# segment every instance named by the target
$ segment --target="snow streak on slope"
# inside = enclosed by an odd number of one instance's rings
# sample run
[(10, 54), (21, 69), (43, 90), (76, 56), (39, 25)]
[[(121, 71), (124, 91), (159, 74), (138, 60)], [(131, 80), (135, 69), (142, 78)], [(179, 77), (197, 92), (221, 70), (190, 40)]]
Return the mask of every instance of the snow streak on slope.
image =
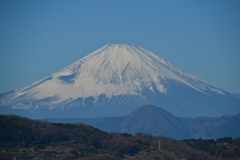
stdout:
[(152, 53), (136, 45), (118, 44), (108, 44), (92, 53), (60, 71), (29, 86), (20, 89), (16, 91), (11, 99), (23, 97), (29, 99), (41, 100), (51, 97), (55, 97), (52, 103), (55, 104), (68, 100), (73, 100), (79, 98), (93, 97), (97, 100), (98, 96), (103, 95), (109, 98), (120, 95), (134, 95), (143, 96), (142, 91), (147, 88), (153, 92), (155, 87), (161, 93), (167, 93), (167, 89), (165, 84), (172, 80), (190, 87), (201, 92), (205, 92), (207, 90), (211, 90), (219, 94), (224, 94), (224, 91), (183, 71), (179, 69)]

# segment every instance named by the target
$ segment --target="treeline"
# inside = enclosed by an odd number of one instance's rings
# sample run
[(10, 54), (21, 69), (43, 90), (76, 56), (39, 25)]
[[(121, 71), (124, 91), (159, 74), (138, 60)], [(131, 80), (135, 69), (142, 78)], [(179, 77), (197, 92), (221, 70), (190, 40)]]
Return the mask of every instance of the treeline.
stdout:
[(50, 159), (94, 159), (158, 159), (215, 159), (213, 158), (227, 159), (240, 158), (239, 152), (240, 148), (240, 138), (232, 139), (228, 137), (216, 140), (207, 140), (197, 139), (178, 141), (174, 139), (161, 136), (153, 136), (149, 134), (139, 133), (133, 136), (131, 134), (123, 133), (108, 133), (88, 125), (80, 124), (72, 124), (52, 123), (39, 121), (13, 115), (0, 115), (0, 159), (31, 159), (35, 158)]
[(216, 156), (223, 159), (230, 159), (238, 157), (240, 157), (240, 137), (233, 139), (230, 137), (222, 137), (224, 138), (220, 138), (215, 141), (211, 139), (205, 140), (207, 139), (195, 139), (183, 140), (183, 142), (185, 142), (190, 146), (195, 149), (203, 151), (208, 153), (212, 156)]

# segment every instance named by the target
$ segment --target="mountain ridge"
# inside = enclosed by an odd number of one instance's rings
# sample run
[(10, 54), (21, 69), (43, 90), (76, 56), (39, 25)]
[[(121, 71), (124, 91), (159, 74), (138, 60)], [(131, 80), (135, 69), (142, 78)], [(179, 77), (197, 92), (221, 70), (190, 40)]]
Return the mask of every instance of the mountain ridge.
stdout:
[(116, 131), (122, 133), (126, 133), (134, 135), (140, 132), (146, 133), (154, 135), (162, 135), (167, 137), (171, 137), (177, 139), (200, 139), (198, 138), (207, 139), (215, 139), (223, 137), (230, 137), (235, 138), (240, 136), (240, 119), (240, 113), (233, 116), (209, 117), (205, 117), (189, 118), (185, 117), (183, 118), (174, 116), (174, 115), (159, 107), (152, 105), (144, 105), (126, 116), (120, 117), (89, 118), (85, 119), (81, 118), (69, 118), (61, 119), (51, 118), (43, 119), (50, 122), (59, 123), (82, 123), (87, 124), (108, 132), (112, 132)]

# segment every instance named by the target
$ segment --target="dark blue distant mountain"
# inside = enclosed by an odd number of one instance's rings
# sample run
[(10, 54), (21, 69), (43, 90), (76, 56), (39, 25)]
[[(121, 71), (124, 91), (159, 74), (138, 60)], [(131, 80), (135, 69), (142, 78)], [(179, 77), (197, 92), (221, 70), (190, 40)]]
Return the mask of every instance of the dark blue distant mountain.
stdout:
[(240, 137), (240, 114), (233, 116), (209, 117), (198, 117), (193, 119), (189, 118), (183, 118), (177, 117), (173, 115), (161, 108), (153, 105), (145, 105), (126, 116), (120, 117), (90, 118), (86, 119), (78, 118), (66, 118), (60, 119), (52, 118), (44, 119), (51, 122), (60, 123), (82, 123), (91, 125), (105, 131), (112, 132), (117, 131), (117, 132), (133, 134), (133, 135), (139, 132), (147, 133), (155, 135), (163, 135), (167, 137), (172, 137), (176, 139), (190, 139), (194, 138), (196, 139), (200, 138), (207, 139), (215, 139), (223, 137), (231, 137), (233, 138)]

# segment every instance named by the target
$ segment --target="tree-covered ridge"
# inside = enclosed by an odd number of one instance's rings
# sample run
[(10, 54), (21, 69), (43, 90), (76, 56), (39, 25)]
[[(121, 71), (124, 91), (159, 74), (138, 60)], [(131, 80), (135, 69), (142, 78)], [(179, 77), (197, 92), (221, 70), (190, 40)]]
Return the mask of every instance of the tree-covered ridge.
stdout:
[(161, 136), (153, 136), (149, 134), (139, 133), (133, 136), (131, 134), (123, 133), (108, 133), (88, 125), (80, 124), (72, 124), (52, 123), (39, 121), (13, 115), (0, 115), (0, 159), (11, 159), (15, 158), (20, 159), (31, 159), (35, 158), (50, 159), (96, 159), (213, 159), (217, 157), (223, 159), (240, 158), (239, 152), (240, 148), (240, 139), (223, 138), (216, 141), (210, 140), (190, 140), (178, 141), (172, 138), (168, 138)]

